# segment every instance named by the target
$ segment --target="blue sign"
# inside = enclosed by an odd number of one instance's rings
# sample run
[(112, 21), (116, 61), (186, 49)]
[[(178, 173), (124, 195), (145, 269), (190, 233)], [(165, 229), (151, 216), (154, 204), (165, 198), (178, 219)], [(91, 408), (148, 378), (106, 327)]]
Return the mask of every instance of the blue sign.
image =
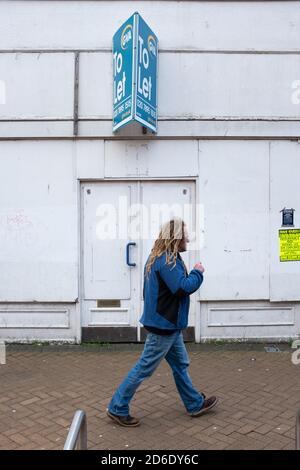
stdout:
[(134, 63), (133, 59), (134, 55), (134, 14), (118, 29), (113, 38), (113, 132), (121, 126), (133, 119), (133, 98), (134, 92), (133, 69)]
[(139, 14), (137, 17), (138, 40), (137, 49), (137, 79), (136, 88), (135, 111), (135, 119), (140, 122), (145, 126), (156, 132), (157, 128), (157, 92), (156, 88), (157, 76), (157, 67), (158, 41), (156, 36)]
[(113, 37), (113, 131), (115, 131), (123, 125), (133, 120), (137, 121), (154, 132), (157, 132), (157, 74), (158, 52), (158, 42), (157, 37), (138, 13), (134, 13), (118, 30)]

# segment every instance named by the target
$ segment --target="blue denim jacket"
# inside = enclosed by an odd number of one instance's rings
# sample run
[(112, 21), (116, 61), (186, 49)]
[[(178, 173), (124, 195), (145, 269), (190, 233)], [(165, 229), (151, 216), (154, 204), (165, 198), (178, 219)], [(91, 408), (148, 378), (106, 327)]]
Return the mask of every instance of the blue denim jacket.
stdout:
[(190, 301), (189, 296), (199, 288), (203, 281), (203, 275), (201, 271), (196, 269), (192, 269), (189, 274), (179, 253), (178, 252), (175, 267), (173, 258), (170, 264), (166, 264), (166, 251), (162, 255), (156, 258), (147, 277), (145, 277), (146, 261), (144, 269), (144, 284), (143, 288), (144, 308), (140, 321), (143, 325), (163, 329), (177, 330), (186, 328), (188, 324), (188, 317)]

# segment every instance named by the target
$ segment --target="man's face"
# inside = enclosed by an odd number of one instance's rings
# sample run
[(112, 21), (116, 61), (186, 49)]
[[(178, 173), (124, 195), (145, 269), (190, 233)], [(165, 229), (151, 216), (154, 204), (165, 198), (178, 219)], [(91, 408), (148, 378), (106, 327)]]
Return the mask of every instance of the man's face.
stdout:
[(187, 243), (189, 242), (188, 233), (185, 227), (184, 228), (184, 232), (183, 237), (179, 244), (178, 248), (179, 252), (183, 252), (187, 250)]

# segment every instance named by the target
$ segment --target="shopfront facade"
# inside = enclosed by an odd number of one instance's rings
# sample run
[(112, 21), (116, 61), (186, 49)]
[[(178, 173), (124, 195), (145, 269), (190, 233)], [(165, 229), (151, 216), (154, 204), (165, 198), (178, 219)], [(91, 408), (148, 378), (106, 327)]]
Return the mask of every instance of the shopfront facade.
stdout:
[[(300, 333), (300, 260), (280, 261), (279, 230), (300, 228), (300, 68), (299, 53), (300, 15), (299, 2), (253, 2), (59, 1), (28, 2), (5, 1), (0, 4), (1, 17), (6, 27), (0, 31), (0, 337), (4, 341), (123, 342), (143, 341), (144, 333), (139, 321), (143, 306), (143, 268), (154, 239), (139, 236), (132, 228), (156, 224), (153, 207), (176, 205), (175, 214), (186, 206), (189, 232), (196, 235), (192, 248), (182, 255), (189, 269), (200, 259), (207, 270), (201, 290), (191, 296), (190, 322), (185, 338), (194, 341), (225, 340), (274, 341), (298, 338)], [(112, 37), (121, 24), (137, 9), (158, 36), (158, 120), (156, 134), (139, 123), (124, 126), (112, 132), (113, 85)], [(109, 230), (114, 235), (105, 239), (99, 237), (99, 224), (103, 219), (105, 205), (113, 209), (114, 216), (109, 219)], [(283, 208), (293, 209), (293, 226), (284, 227)], [(128, 222), (120, 234), (121, 219)], [(143, 209), (132, 213), (132, 206)]]

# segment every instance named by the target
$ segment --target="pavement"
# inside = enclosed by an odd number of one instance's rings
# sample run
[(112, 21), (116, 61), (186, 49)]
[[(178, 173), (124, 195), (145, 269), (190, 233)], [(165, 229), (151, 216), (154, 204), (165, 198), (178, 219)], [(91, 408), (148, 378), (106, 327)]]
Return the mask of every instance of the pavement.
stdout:
[(137, 360), (142, 350), (142, 345), (7, 345), (7, 365), (0, 365), (1, 392), (0, 397), (0, 449), (62, 449), (74, 414), (77, 409), (82, 409), (87, 413), (88, 435), (88, 448), (101, 450), (152, 449), (174, 450), (179, 449), (295, 449), (295, 415), (300, 406), (300, 365), (293, 364), (291, 360), (292, 350), (289, 345), (279, 345), (280, 352), (266, 352), (263, 344), (252, 345), (238, 344), (187, 345), (191, 361), (190, 373), (195, 385), (207, 395), (215, 394), (221, 399), (218, 408), (196, 419), (187, 415), (177, 392), (170, 369), (164, 360), (151, 378), (142, 383), (132, 402), (131, 414), (141, 419), (141, 426), (131, 429), (120, 427), (106, 416), (106, 408), (114, 390)]

